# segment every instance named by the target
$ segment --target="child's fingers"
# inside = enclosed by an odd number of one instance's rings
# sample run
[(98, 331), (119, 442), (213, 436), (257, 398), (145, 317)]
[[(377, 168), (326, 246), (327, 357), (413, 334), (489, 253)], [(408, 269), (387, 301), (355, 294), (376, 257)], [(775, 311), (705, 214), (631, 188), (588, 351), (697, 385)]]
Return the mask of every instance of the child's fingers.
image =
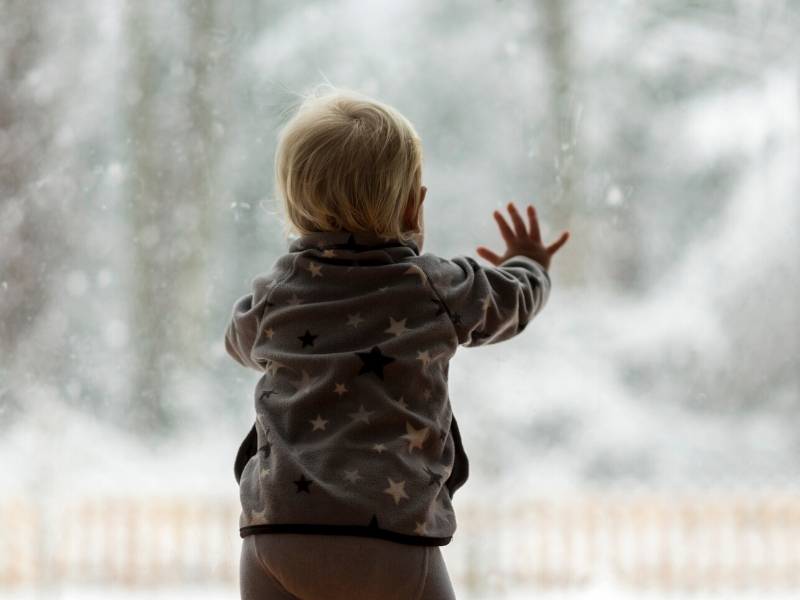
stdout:
[(503, 217), (499, 211), (494, 211), (494, 217), (500, 229), (501, 234), (505, 241), (509, 246), (513, 245), (515, 237), (510, 227)]
[(482, 257), (488, 261), (496, 265), (500, 263), (501, 257), (487, 248), (482, 246), (477, 248), (477, 253)]
[(565, 231), (558, 240), (551, 245), (547, 249), (549, 254), (553, 254), (564, 245), (569, 238), (569, 231)]
[(530, 236), (533, 240), (537, 242), (541, 242), (541, 235), (537, 217), (535, 209), (533, 205), (529, 205), (527, 210), (530, 227)]
[(525, 228), (525, 225), (517, 210), (515, 205), (513, 203), (509, 203), (507, 207), (511, 217), (517, 237), (527, 237), (527, 232)]

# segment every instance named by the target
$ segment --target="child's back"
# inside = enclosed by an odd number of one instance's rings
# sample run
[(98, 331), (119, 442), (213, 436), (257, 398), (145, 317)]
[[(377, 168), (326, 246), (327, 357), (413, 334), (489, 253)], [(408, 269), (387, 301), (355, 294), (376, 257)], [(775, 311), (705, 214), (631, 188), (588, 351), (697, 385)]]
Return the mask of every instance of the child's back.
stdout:
[[(511, 206), (516, 233), (498, 219), (510, 250), (504, 257), (480, 251), (499, 268), (483, 267), (469, 256), (447, 260), (421, 252), (422, 232), (420, 212), (426, 189), (412, 184), (401, 192), (409, 202), (393, 213), (401, 218), (400, 228), (357, 228), (346, 220), (358, 218), (357, 211), (332, 218), (331, 206), (323, 207), (325, 225), (339, 219), (328, 229), (299, 226), (300, 234), (268, 273), (254, 279), (252, 292), (237, 302), (226, 336), (227, 351), (240, 363), (264, 372), (255, 390), (256, 424), (241, 448), (235, 465), (242, 506), (240, 533), (243, 538), (256, 534), (301, 533), (310, 536), (354, 536), (380, 539), (405, 545), (434, 547), (449, 543), (457, 526), (451, 498), (468, 477), (468, 465), (447, 391), (448, 363), (459, 345), (473, 346), (498, 342), (519, 333), (547, 302), (551, 283), (545, 267), (556, 248), (546, 249), (534, 238), (535, 216), (530, 208), (531, 233), (518, 238), (520, 218)], [(308, 157), (284, 148), (277, 160), (279, 183), (293, 224), (310, 215), (309, 198), (293, 201), (291, 189), (302, 189), (293, 179), (309, 173)], [(408, 179), (419, 184), (418, 160), (394, 160), (410, 171)], [(408, 151), (413, 157), (414, 146), (398, 144), (391, 156)], [(290, 123), (281, 143), (288, 147), (293, 131)], [(402, 233), (402, 226), (410, 224), (415, 236)], [(327, 189), (324, 197), (336, 197), (336, 190)], [(533, 251), (523, 256), (529, 242)], [(311, 143), (307, 134), (300, 143)]]

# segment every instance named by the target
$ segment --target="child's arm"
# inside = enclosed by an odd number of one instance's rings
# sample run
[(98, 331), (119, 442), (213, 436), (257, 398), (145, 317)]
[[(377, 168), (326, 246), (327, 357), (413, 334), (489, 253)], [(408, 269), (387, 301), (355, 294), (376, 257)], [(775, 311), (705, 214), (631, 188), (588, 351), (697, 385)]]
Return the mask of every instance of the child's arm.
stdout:
[(495, 210), (495, 218), (508, 247), (504, 255), (500, 256), (483, 247), (478, 247), (478, 254), (493, 263), (495, 267), (483, 267), (470, 257), (458, 257), (444, 262), (441, 273), (431, 282), (452, 321), (460, 344), (468, 347), (490, 344), (508, 339), (521, 332), (532, 318), (544, 307), (549, 296), (551, 281), (547, 270), (551, 256), (568, 240), (568, 233), (564, 232), (557, 242), (547, 247), (542, 244), (534, 209), (529, 205), (530, 232), (526, 231), (525, 226), (513, 204), (508, 205), (514, 227), (513, 231), (499, 213)]
[(225, 334), (225, 346), (229, 355), (242, 365), (262, 371), (265, 367), (251, 358), (251, 352), (260, 336), (259, 325), (268, 297), (270, 277), (260, 276), (254, 279), (252, 285), (252, 292), (238, 299), (234, 305), (231, 318)]

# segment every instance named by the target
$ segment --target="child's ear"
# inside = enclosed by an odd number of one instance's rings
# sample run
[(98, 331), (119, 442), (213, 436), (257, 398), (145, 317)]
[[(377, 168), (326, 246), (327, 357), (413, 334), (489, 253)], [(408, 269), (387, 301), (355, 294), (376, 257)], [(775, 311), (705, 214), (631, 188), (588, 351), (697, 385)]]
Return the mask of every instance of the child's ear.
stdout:
[(422, 208), (422, 204), (425, 198), (427, 190), (426, 186), (422, 186), (420, 190), (419, 201), (417, 204), (413, 189), (410, 191), (408, 200), (404, 215), (404, 222), (406, 230), (416, 230), (420, 228), (420, 215)]

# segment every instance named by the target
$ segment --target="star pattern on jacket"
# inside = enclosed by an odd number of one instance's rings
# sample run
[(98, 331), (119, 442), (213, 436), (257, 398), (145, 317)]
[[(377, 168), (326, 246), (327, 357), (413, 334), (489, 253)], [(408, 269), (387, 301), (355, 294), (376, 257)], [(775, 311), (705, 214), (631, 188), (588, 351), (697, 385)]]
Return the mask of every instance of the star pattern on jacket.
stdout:
[(258, 448), (259, 455), (260, 453), (265, 461), (270, 456), (271, 450), (271, 445), (268, 441), (266, 443)]
[(300, 478), (292, 482), (297, 486), (296, 493), (301, 493), (299, 492), (304, 491), (310, 494), (310, 486), (313, 482), (313, 480), (309, 480), (305, 478), (303, 474), (301, 474)]
[(383, 332), (392, 334), (396, 337), (410, 330), (405, 325), (407, 318), (404, 318), (400, 320), (396, 320), (392, 317), (389, 317), (390, 326)]
[(259, 396), (259, 401), (263, 401), (269, 399), (270, 396), (278, 393), (273, 389), (269, 389), (271, 390), (263, 390)]
[(266, 509), (259, 511), (250, 511), (250, 519), (251, 523), (262, 523), (266, 522)]
[(408, 448), (408, 452), (411, 453), (413, 448), (422, 449), (423, 444), (429, 434), (429, 428), (425, 427), (420, 429), (416, 429), (406, 420), (406, 434), (399, 437), (406, 439), (409, 443)]
[(315, 419), (308, 421), (314, 425), (312, 431), (321, 430), (325, 430), (326, 425), (329, 421), (322, 418), (319, 413)]
[[(462, 275), (446, 260), (421, 257), (418, 264), (407, 250), (395, 251), (393, 242), (384, 248), (368, 236), (357, 233), (341, 243), (347, 235), (309, 238), (320, 250), (298, 247), (303, 254), (280, 262), (268, 290), (277, 306), (301, 306), (297, 311), (278, 307), (266, 320), (250, 310), (247, 334), (231, 340), (254, 348), (239, 348), (239, 356), (251, 355), (258, 366), (277, 378), (261, 386), (257, 411), (273, 415), (273, 446), (261, 428), (257, 431), (261, 446), (251, 442), (244, 448), (259, 455), (246, 474), (254, 484), (242, 486), (244, 506), (260, 508), (272, 505), (251, 502), (278, 501), (284, 493), (315, 496), (298, 502), (297, 516), (306, 516), (305, 524), (320, 521), (327, 503), (346, 502), (359, 507), (364, 517), (355, 519), (363, 526), (372, 513), (369, 527), (379, 529), (377, 512), (387, 531), (422, 536), (448, 535), (450, 529), (437, 522), (452, 513), (448, 502), (455, 482), (447, 467), (453, 455), (442, 453), (444, 440), (457, 446), (454, 421), (451, 428), (447, 390), (447, 361), (454, 344), (452, 322), (461, 343), (466, 335), (479, 340), (484, 328), (497, 330), (494, 321), (510, 322), (505, 295), (487, 288), (485, 275), (476, 273), (475, 285), (465, 286)], [(329, 459), (322, 451), (328, 439), (347, 461)], [(322, 339), (326, 354), (320, 354), (315, 340)], [(285, 512), (286, 522), (304, 523)], [(354, 436), (340, 445), (340, 433)], [(268, 478), (272, 464), (283, 467)], [(445, 289), (457, 279), (459, 290)], [(303, 451), (304, 443), (314, 449), (313, 453)], [(497, 309), (489, 323), (488, 310)], [(244, 512), (254, 520), (259, 520), (254, 513)], [(461, 460), (458, 447), (455, 460)]]
[(320, 264), (312, 261), (307, 265), (307, 270), (311, 273), (312, 279), (315, 277), (322, 277), (321, 266)]
[(315, 335), (311, 333), (307, 328), (305, 332), (302, 336), (297, 336), (302, 343), (302, 348), (309, 346), (314, 346), (314, 341), (319, 335)]
[(390, 486), (383, 490), (383, 492), (393, 497), (396, 506), (398, 503), (399, 505), (400, 499), (409, 499), (409, 497), (405, 491), (405, 481), (394, 482), (393, 479), (387, 477)]
[(357, 483), (358, 480), (363, 478), (359, 474), (357, 468), (352, 470), (348, 470), (344, 471), (345, 474), (343, 478), (352, 483)]
[(359, 312), (353, 314), (348, 314), (347, 325), (355, 327), (358, 327), (359, 324), (364, 321)]
[(394, 357), (387, 356), (382, 353), (378, 346), (374, 346), (369, 352), (358, 352), (354, 353), (362, 360), (362, 365), (358, 375), (373, 373), (383, 380), (384, 376), (383, 370), (385, 366), (395, 361)]
[(417, 351), (417, 359), (422, 362), (423, 367), (428, 367), (432, 359), (428, 350), (423, 351)]
[(443, 304), (439, 298), (438, 297), (434, 297), (430, 300), (437, 306), (437, 310), (434, 316), (438, 316), (446, 312), (446, 309), (445, 309)]
[(355, 421), (362, 421), (365, 423), (369, 424), (369, 415), (373, 414), (376, 411), (366, 411), (362, 403), (359, 410), (355, 412), (349, 413), (349, 416)]
[(415, 275), (420, 277), (420, 283), (425, 285), (426, 277), (424, 271), (420, 268), (414, 265), (410, 265), (407, 270), (402, 274), (407, 275)]
[(430, 478), (428, 485), (441, 485), (442, 474), (438, 474), (429, 467), (425, 465), (424, 470), (429, 476)]

